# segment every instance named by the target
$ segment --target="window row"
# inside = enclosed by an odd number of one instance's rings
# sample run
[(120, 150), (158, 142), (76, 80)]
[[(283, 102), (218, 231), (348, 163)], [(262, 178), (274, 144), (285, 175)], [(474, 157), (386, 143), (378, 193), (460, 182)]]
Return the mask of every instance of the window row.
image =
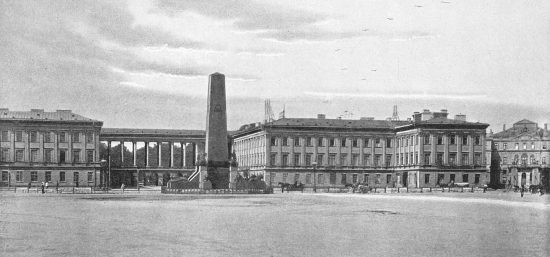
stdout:
[[(515, 165), (527, 165), (529, 164), (534, 165), (538, 165), (540, 161), (535, 158), (535, 155), (531, 155), (529, 156), (526, 154), (522, 154), (520, 160), (520, 157), (517, 153), (513, 158), (512, 162), (510, 164)], [(501, 164), (509, 164), (508, 162), (508, 161), (507, 157), (503, 157), (501, 160)], [(547, 162), (546, 157), (542, 157), (540, 160), (541, 164), (545, 165)]]
[[(431, 157), (432, 157), (430, 152), (425, 152), (423, 157), (424, 165), (430, 165), (434, 164), (439, 165), (443, 165), (445, 164), (453, 166), (458, 165), (458, 158), (456, 153), (450, 153), (446, 163), (444, 157), (444, 153), (436, 153), (435, 159), (435, 163), (431, 162)], [(418, 152), (412, 153), (398, 154), (397, 165), (420, 165), (420, 157)], [(462, 153), (460, 165), (471, 165), (470, 157), (469, 153)], [(473, 164), (478, 165), (482, 165), (482, 157), (481, 153), (475, 153), (474, 156)]]
[[(66, 163), (69, 161), (67, 160), (68, 150), (66, 149), (59, 149), (58, 152), (57, 158), (55, 158), (54, 153), (55, 153), (54, 149), (46, 148), (40, 153), (39, 149), (30, 149), (30, 156), (25, 156), (25, 149), (15, 149), (14, 159), (12, 161), (11, 154), (12, 149), (6, 148), (0, 148), (0, 162), (38, 162), (53, 163), (57, 160), (58, 163)], [(72, 163), (90, 163), (94, 162), (95, 150), (72, 150)], [(86, 155), (82, 158), (82, 154), (84, 151)]]
[[(15, 171), (15, 178), (16, 182), (54, 182), (52, 178), (52, 171), (40, 172), (44, 174), (44, 178), (39, 178), (39, 174), (38, 171), (31, 171), (27, 178), (25, 179), (24, 171)], [(55, 179), (56, 182), (66, 182), (67, 172), (63, 171), (56, 172), (57, 177)], [(10, 176), (8, 171), (2, 171), (1, 178), (2, 182), (6, 182), (10, 180)], [(75, 184), (79, 182), (81, 172), (72, 172), (72, 180)], [(87, 182), (94, 182), (93, 172), (87, 172)]]
[[(419, 141), (419, 136), (413, 135), (414, 136), (403, 137), (399, 138), (397, 142), (398, 147), (406, 147), (410, 145), (418, 145)], [(463, 140), (461, 142), (462, 145), (468, 145), (469, 141), (467, 136), (449, 135), (447, 138), (447, 144), (454, 145), (458, 144), (459, 140)], [(434, 137), (436, 145), (445, 145), (444, 135), (438, 135)], [(432, 143), (432, 136), (427, 135), (423, 137), (423, 144), (428, 145)], [(482, 144), (481, 140), (481, 136), (477, 135), (473, 137), (473, 141), (474, 145), (480, 145)]]
[(359, 139), (355, 138), (342, 138), (320, 137), (316, 138), (312, 137), (271, 137), (271, 146), (276, 146), (280, 145), (285, 146), (290, 146), (292, 141), (292, 145), (297, 146), (303, 146), (305, 143), (305, 146), (311, 147), (315, 146), (315, 142), (317, 142), (317, 146), (322, 147), (326, 146), (333, 147), (339, 146), (344, 147), (359, 147), (362, 140), (363, 144), (362, 147), (372, 147), (373, 145), (378, 148), (382, 147), (385, 142), (387, 148), (391, 148), (393, 140), (392, 139), (370, 138)]
[[(497, 142), (495, 142), (494, 145), (495, 149), (498, 150), (520, 150), (520, 143), (516, 143), (514, 144), (514, 148), (508, 148), (508, 144), (507, 143), (503, 143), (501, 144)], [(522, 146), (521, 149), (526, 150), (532, 150), (537, 149), (536, 146), (535, 142), (532, 142), (529, 144), (525, 142), (521, 144), (523, 145)], [(544, 144), (542, 145), (541, 145), (540, 149), (545, 150), (547, 150), (547, 146), (548, 145)]]
[[(54, 136), (57, 135), (59, 142), (62, 143), (68, 142), (69, 136), (70, 136), (73, 143), (78, 143), (83, 142), (83, 136), (86, 143), (94, 143), (94, 132), (70, 132), (46, 132), (30, 131), (27, 133), (21, 130), (16, 130), (14, 134), (14, 138), (15, 142), (24, 142), (24, 136), (28, 136), (27, 137), (28, 142), (39, 142), (39, 134), (42, 134), (44, 143), (54, 143)], [(2, 130), (0, 133), (0, 142), (10, 142), (9, 131), (7, 130)]]
[[(281, 154), (281, 159), (279, 162), (277, 153), (272, 153), (270, 157), (270, 162), (271, 166), (280, 166), (284, 167), (289, 166), (311, 166), (315, 165), (322, 166), (355, 166), (382, 167), (382, 155), (378, 155), (364, 154), (363, 157), (362, 164), (361, 162), (359, 154), (340, 154), (339, 159), (336, 154), (318, 154), (314, 160), (314, 154), (305, 154), (302, 160), (302, 154), (296, 153), (292, 155), (288, 154)], [(391, 166), (392, 155), (388, 154), (386, 157), (386, 162), (385, 166)], [(291, 158), (293, 158), (291, 163)]]

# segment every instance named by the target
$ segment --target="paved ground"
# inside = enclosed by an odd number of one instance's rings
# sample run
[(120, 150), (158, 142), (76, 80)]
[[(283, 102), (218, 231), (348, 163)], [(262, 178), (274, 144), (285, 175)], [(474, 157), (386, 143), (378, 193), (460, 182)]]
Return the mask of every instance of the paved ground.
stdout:
[(128, 194), (81, 195), (63, 194), (26, 194), (1, 192), (0, 197), (0, 256), (550, 256), (550, 197), (527, 194), (522, 199), (519, 194), (498, 192), (478, 193), (369, 194), (318, 194), (298, 193), (267, 195), (192, 195)]

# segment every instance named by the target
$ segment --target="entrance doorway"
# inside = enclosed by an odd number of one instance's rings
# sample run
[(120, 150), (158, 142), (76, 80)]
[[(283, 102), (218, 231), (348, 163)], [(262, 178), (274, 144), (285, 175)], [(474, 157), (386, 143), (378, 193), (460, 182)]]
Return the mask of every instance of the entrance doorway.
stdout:
[(403, 172), (403, 185), (404, 187), (408, 187), (408, 172)]

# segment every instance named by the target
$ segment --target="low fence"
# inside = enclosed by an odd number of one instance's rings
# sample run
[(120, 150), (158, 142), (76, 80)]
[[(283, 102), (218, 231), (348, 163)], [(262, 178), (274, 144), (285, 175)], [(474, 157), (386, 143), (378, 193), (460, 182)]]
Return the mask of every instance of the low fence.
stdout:
[(176, 189), (164, 187), (161, 187), (161, 193), (166, 194), (265, 194), (272, 193), (272, 190), (268, 189)]
[[(428, 187), (418, 188), (396, 187), (375, 187), (359, 189), (359, 188), (354, 189), (349, 187), (348, 188), (338, 187), (323, 187), (321, 188), (316, 188), (315, 192), (320, 193), (416, 193), (439, 192), (443, 193), (446, 192), (486, 192), (488, 188), (478, 187)], [(314, 192), (313, 188), (308, 187), (304, 189), (304, 192)], [(281, 192), (281, 187), (276, 187), (272, 189), (275, 192)], [(289, 193), (286, 189), (283, 193)], [(296, 191), (299, 193), (301, 191)]]

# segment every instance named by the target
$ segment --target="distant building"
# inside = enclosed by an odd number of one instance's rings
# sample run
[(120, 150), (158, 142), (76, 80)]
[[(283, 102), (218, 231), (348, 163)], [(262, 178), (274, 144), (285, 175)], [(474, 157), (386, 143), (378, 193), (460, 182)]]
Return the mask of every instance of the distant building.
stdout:
[(0, 158), (1, 186), (27, 186), (30, 182), (33, 186), (37, 186), (44, 182), (49, 182), (49, 186), (54, 186), (58, 183), (62, 186), (90, 186), (99, 185), (100, 181), (99, 148), (99, 134), (103, 123), (74, 113), (69, 110), (58, 110), (54, 112), (46, 112), (41, 109), (33, 109), (29, 111), (11, 111), (2, 107), (0, 111)]
[(506, 125), (503, 126), (503, 131), (490, 135), (489, 139), (492, 143), (491, 173), (492, 179), (497, 186), (526, 186), (544, 184), (548, 186), (549, 182), (550, 140), (550, 134), (546, 123), (543, 128), (539, 128), (537, 123), (524, 119), (513, 124), (511, 128), (506, 129)]
[(265, 124), (257, 123), (243, 126), (233, 136), (232, 148), (242, 173), (264, 176), (265, 181), (270, 184), (302, 182), (309, 187), (332, 187), (355, 183), (364, 183), (374, 186), (384, 187), (388, 186), (431, 187), (452, 182), (466, 182), (472, 185), (483, 185), (489, 183), (487, 159), (485, 152), (485, 131), (489, 124), (468, 122), (463, 114), (449, 120), (447, 111), (435, 112), (425, 110), (421, 113), (415, 113), (412, 119), (406, 121), (363, 119), (358, 120), (326, 119), (324, 115), (319, 115), (317, 119), (305, 118), (284, 118)]

